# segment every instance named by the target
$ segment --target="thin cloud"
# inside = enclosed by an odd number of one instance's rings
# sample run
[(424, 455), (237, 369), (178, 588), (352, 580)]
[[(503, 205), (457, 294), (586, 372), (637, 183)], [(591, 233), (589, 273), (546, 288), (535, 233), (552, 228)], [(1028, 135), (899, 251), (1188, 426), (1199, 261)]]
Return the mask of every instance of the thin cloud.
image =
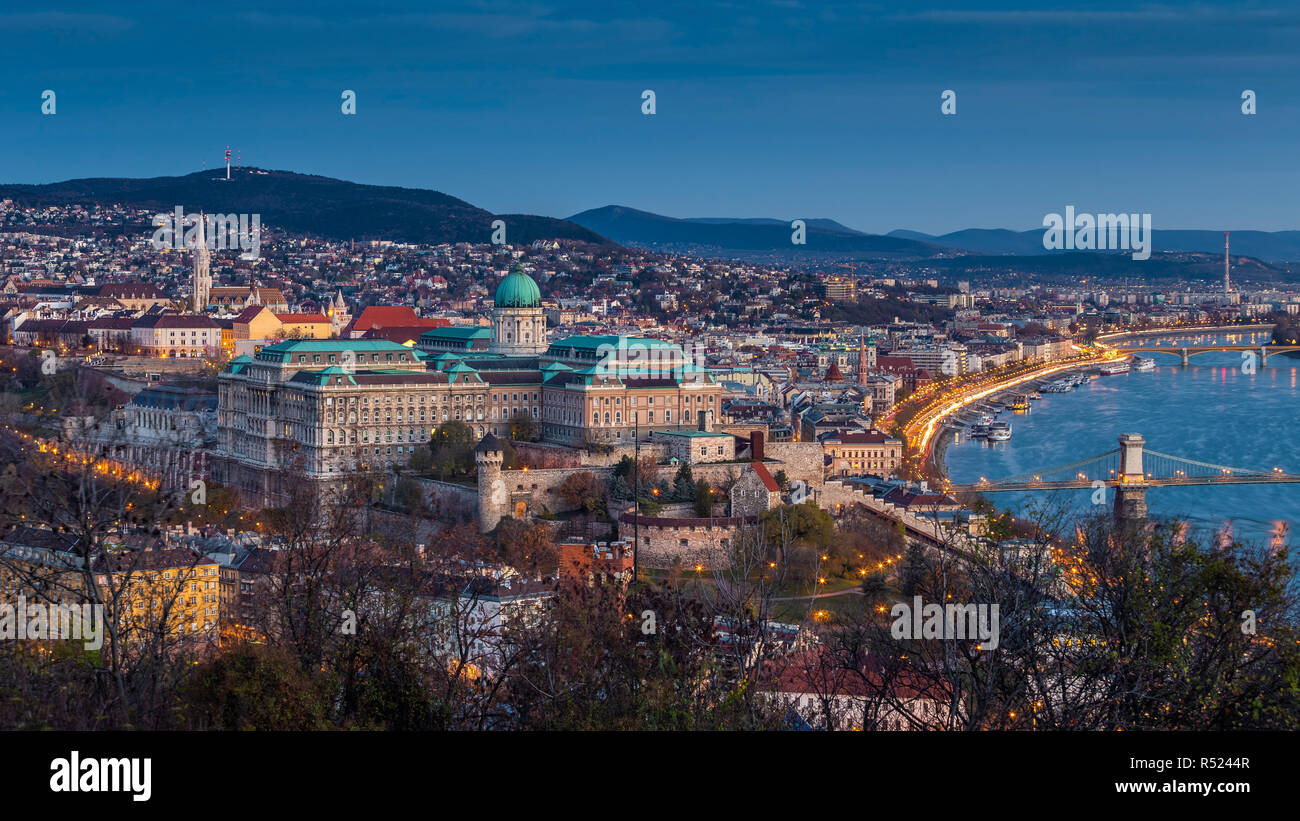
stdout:
[(41, 12), (0, 13), (0, 30), (11, 32), (34, 32), (47, 31), (74, 32), (86, 34), (119, 34), (134, 27), (134, 22), (130, 19), (115, 15), (95, 13), (79, 13), (48, 11)]

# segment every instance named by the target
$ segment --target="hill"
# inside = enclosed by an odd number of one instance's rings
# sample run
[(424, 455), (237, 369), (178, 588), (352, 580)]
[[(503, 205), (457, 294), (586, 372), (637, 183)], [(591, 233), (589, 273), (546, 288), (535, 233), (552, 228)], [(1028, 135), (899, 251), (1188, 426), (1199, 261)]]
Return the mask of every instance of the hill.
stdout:
[[(1042, 243), (1044, 228), (1020, 232), (1004, 229), (966, 229), (939, 235), (932, 235), (909, 230), (892, 230), (887, 236), (928, 243), (946, 248), (985, 254), (1038, 256), (1046, 253)], [(1300, 231), (1282, 231), (1272, 232), (1243, 230), (1231, 232), (1231, 250), (1233, 257), (1252, 257), (1270, 262), (1300, 261)], [(1188, 252), (1222, 255), (1224, 239), (1222, 231), (1167, 229), (1152, 229), (1152, 247), (1154, 251)]]
[(500, 218), (507, 223), (507, 241), (517, 245), (539, 239), (569, 239), (607, 245), (605, 238), (577, 224), (542, 216), (492, 213), (444, 193), (423, 189), (367, 185), (320, 176), (240, 167), (228, 181), (212, 171), (172, 177), (80, 179), (41, 185), (0, 185), (0, 196), (25, 205), (70, 204), (122, 204), (168, 212), (180, 205), (188, 212), (261, 214), (262, 223), (291, 232), (338, 240), (388, 239), (395, 241), (429, 243), (490, 241), (492, 220)]
[(847, 258), (927, 258), (945, 254), (944, 249), (915, 240), (862, 233), (826, 219), (806, 219), (806, 245), (792, 245), (790, 221), (773, 219), (674, 218), (622, 206), (611, 205), (575, 214), (567, 219), (620, 243), (654, 250), (723, 255), (750, 256), (757, 252), (793, 259), (805, 259), (832, 253)]

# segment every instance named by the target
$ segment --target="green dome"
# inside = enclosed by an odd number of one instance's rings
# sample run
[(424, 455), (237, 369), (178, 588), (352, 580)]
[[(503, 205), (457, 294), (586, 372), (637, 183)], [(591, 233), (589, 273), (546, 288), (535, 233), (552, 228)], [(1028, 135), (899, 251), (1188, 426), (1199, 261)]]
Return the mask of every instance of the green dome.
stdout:
[(534, 308), (541, 306), (541, 297), (539, 288), (533, 279), (523, 272), (518, 265), (502, 280), (495, 293), (494, 302), (496, 307), (511, 307)]

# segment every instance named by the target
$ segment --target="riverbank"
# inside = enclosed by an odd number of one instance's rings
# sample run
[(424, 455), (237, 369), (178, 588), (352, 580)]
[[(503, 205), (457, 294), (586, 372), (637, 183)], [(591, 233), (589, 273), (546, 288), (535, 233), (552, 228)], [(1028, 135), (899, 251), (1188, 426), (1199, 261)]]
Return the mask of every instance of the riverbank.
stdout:
[[(941, 465), (954, 487), (1038, 473), (1115, 449), (1117, 437), (1125, 433), (1140, 433), (1146, 440), (1144, 449), (1212, 466), (1227, 465), (1238, 471), (1300, 473), (1300, 429), (1293, 425), (1295, 409), (1300, 406), (1300, 364), (1293, 359), (1272, 356), (1255, 370), (1245, 369), (1233, 352), (1209, 353), (1187, 368), (1166, 355), (1154, 370), (1096, 378), (1065, 394), (1044, 393), (1029, 414), (1014, 416), (1015, 434), (1010, 442), (989, 444), (949, 434)], [(1164, 483), (1147, 495), (1151, 516), (1184, 521), (1209, 538), (1229, 525), (1235, 534), (1256, 543), (1271, 544), (1285, 524), (1294, 534), (1300, 526), (1300, 494), (1295, 483), (1226, 482), (1204, 487), (1194, 482), (1186, 485)], [(992, 504), (1019, 517), (1052, 504), (1082, 517), (1097, 512), (1086, 490), (1027, 490), (985, 495)], [(1175, 471), (1148, 456), (1147, 467), (1166, 477)]]
[[(1021, 388), (1020, 392), (1035, 390), (1052, 377), (1068, 372), (1094, 368), (1106, 361), (1106, 357), (1099, 352), (1098, 356), (1057, 367), (1046, 367), (1035, 374), (1010, 379), (989, 390), (981, 391), (955, 405), (948, 406), (932, 416), (926, 427), (930, 433), (922, 438), (922, 464), (927, 472), (942, 479), (948, 478), (943, 453), (952, 439), (950, 434), (957, 429), (950, 419), (969, 405), (988, 399), (994, 399), (1014, 388)], [(1127, 331), (1099, 336), (1097, 342), (1109, 348), (1113, 342), (1137, 337), (1198, 335), (1210, 333), (1262, 332), (1274, 327), (1272, 323), (1254, 323), (1247, 325), (1203, 326)], [(1293, 354), (1279, 354), (1287, 357)]]
[(957, 413), (973, 404), (990, 399), (995, 399), (1015, 388), (1019, 392), (1036, 392), (1038, 388), (1065, 373), (1094, 368), (1104, 360), (1098, 359), (1049, 370), (1025, 380), (1009, 380), (1005, 386), (994, 389), (992, 393), (982, 394), (980, 398), (969, 401), (943, 414), (937, 433), (931, 440), (931, 446), (927, 454), (925, 464), (940, 477), (947, 479), (946, 466), (944, 462), (944, 454), (952, 439), (951, 433), (958, 431), (958, 426), (953, 422), (953, 418)]
[(942, 462), (936, 459), (936, 447), (946, 443), (950, 417), (973, 404), (1027, 385), (1035, 386), (1051, 377), (1074, 370), (1093, 367), (1116, 357), (1101, 352), (1088, 351), (1065, 362), (1048, 362), (1028, 372), (1017, 372), (992, 384), (969, 388), (972, 392), (952, 399), (921, 417), (910, 419), (905, 429), (908, 443), (914, 443), (921, 455), (921, 465), (926, 472), (938, 478), (946, 476)]

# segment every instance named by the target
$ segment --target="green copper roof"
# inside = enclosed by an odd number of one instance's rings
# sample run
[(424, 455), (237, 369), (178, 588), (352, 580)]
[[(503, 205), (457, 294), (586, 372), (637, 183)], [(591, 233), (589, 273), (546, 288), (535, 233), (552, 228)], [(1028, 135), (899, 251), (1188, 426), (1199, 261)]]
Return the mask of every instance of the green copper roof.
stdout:
[(474, 339), (490, 337), (491, 332), (489, 328), (478, 326), (462, 326), (448, 326), (429, 330), (421, 334), (421, 339), (452, 339), (459, 340)]
[(408, 351), (406, 347), (398, 343), (386, 340), (364, 339), (306, 339), (304, 340), (287, 340), (263, 347), (260, 351), (281, 352), (320, 352), (345, 350), (364, 351)]
[(308, 382), (319, 385), (328, 385), (333, 377), (340, 379), (346, 379), (351, 385), (357, 385), (356, 380), (350, 372), (337, 366), (331, 366), (315, 372), (304, 371), (300, 372), (294, 377), (294, 381), (303, 382)]
[(332, 339), (328, 340), (288, 340), (263, 347), (257, 352), (255, 359), (263, 361), (269, 360), (285, 363), (296, 362), (298, 356), (306, 356), (314, 354), (341, 354), (347, 352), (355, 352), (359, 357), (365, 354), (385, 354), (384, 361), (414, 362), (420, 360), (415, 351), (401, 344), (385, 340)]
[(512, 307), (533, 308), (540, 307), (541, 301), (540, 291), (535, 281), (525, 273), (518, 265), (502, 280), (495, 294), (494, 303), (496, 307)]
[(581, 350), (597, 349), (603, 346), (609, 346), (618, 349), (622, 339), (622, 347), (629, 347), (638, 346), (644, 349), (673, 349), (680, 350), (676, 344), (662, 339), (643, 337), (621, 337), (614, 335), (581, 335), (567, 337), (551, 343), (551, 347), (559, 349), (574, 348)]

